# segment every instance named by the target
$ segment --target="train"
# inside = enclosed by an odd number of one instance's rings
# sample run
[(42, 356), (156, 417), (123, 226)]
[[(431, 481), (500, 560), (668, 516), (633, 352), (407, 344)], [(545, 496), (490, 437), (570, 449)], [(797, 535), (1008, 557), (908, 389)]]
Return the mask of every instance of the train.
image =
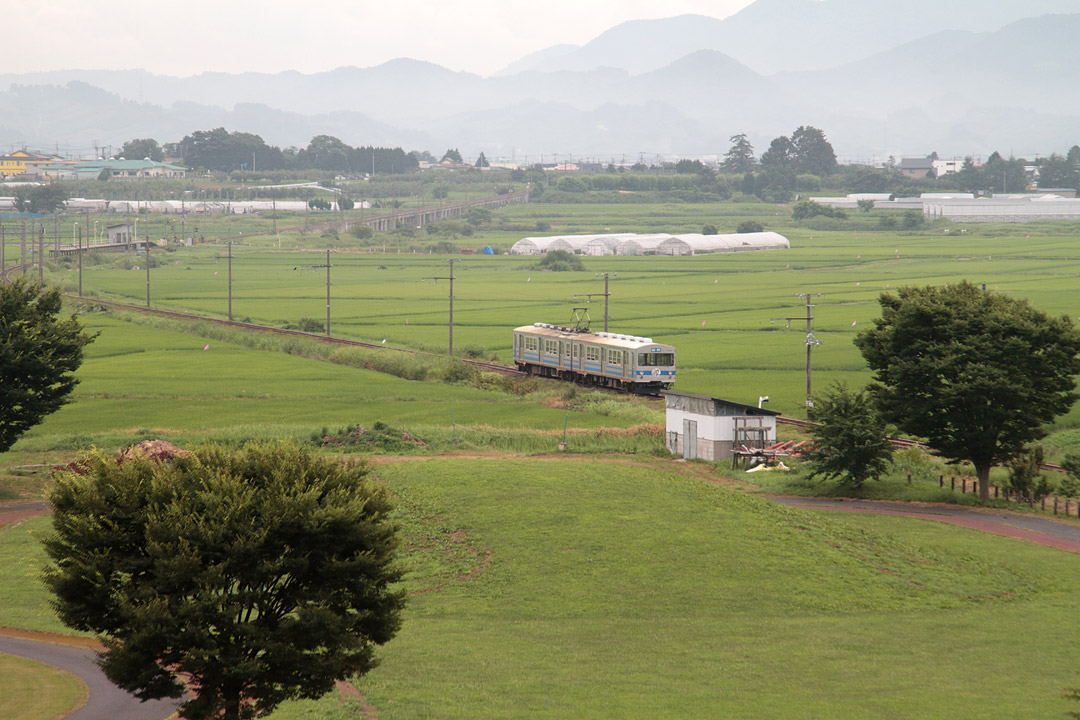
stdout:
[(656, 394), (672, 385), (676, 377), (675, 347), (654, 342), (649, 338), (606, 332), (597, 332), (537, 322), (532, 325), (515, 328), (513, 332), (513, 358), (518, 369), (529, 374), (573, 381), (578, 383), (627, 391), (642, 394)]

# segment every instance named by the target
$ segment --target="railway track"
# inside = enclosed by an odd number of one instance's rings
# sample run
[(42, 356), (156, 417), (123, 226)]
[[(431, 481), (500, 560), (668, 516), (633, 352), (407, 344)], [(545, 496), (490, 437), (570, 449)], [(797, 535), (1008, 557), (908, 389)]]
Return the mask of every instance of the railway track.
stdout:
[[(191, 321), (211, 322), (218, 325), (274, 334), (303, 337), (331, 344), (399, 352), (408, 354), (441, 357), (439, 354), (419, 350), (395, 347), (294, 330), (192, 314), (158, 309), (68, 294), (64, 297), (77, 301), (93, 303), (127, 311)], [(527, 374), (512, 367), (499, 363), (458, 357), (461, 361), (485, 371), (513, 377), (523, 377)]]

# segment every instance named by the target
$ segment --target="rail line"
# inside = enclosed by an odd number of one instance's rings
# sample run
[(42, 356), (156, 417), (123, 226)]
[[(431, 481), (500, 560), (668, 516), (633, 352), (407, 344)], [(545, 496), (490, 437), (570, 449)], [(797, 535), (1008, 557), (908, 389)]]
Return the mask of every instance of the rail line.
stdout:
[[(303, 337), (331, 344), (401, 352), (407, 354), (442, 357), (440, 354), (419, 350), (382, 345), (295, 330), (260, 325), (187, 313), (150, 308), (117, 302), (68, 294), (64, 296), (73, 300), (98, 304), (129, 311), (193, 321), (211, 322), (219, 325), (275, 334)], [(523, 377), (527, 374), (512, 367), (499, 363), (463, 358), (457, 358), (463, 362), (483, 370), (513, 377)]]

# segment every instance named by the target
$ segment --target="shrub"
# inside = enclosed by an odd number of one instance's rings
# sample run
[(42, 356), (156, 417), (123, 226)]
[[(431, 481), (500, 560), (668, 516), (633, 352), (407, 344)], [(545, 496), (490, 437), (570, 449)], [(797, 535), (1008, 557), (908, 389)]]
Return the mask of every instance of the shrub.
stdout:
[(701, 235), (718, 235), (718, 230), (716, 226), (712, 224), (705, 224), (702, 228)]
[(764, 231), (764, 226), (760, 222), (752, 220), (747, 220), (739, 223), (737, 227), (737, 233), (756, 233)]
[(374, 230), (368, 225), (361, 224), (352, 227), (349, 232), (354, 237), (358, 239), (371, 239), (374, 235)]
[(540, 262), (534, 266), (534, 269), (557, 271), (581, 271), (586, 270), (581, 259), (569, 252), (562, 250), (554, 250), (548, 252)]

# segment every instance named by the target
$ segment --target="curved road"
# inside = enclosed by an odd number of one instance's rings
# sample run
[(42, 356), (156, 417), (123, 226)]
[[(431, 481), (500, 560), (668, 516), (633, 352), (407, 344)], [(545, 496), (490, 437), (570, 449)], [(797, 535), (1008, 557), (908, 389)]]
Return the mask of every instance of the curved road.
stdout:
[[(58, 637), (53, 641), (46, 639), (32, 639), (38, 634), (0, 629), (0, 652), (30, 659), (60, 668), (80, 678), (88, 688), (88, 700), (83, 706), (65, 716), (65, 720), (164, 720), (173, 716), (182, 700), (157, 700), (142, 702), (133, 695), (118, 688), (109, 681), (96, 663), (96, 652), (78, 638), (73, 639), (78, 645), (61, 644), (62, 638)], [(46, 502), (0, 504), (0, 528), (7, 524), (49, 512)], [(41, 633), (42, 638), (51, 638)]]
[(943, 522), (1022, 539), (1080, 554), (1080, 526), (1035, 516), (1016, 514), (998, 510), (979, 511), (944, 505), (930, 505), (918, 506), (897, 502), (782, 496), (765, 496), (770, 500), (786, 505), (802, 508), (890, 515), (916, 518)]
[(112, 684), (96, 664), (96, 653), (88, 648), (76, 647), (26, 639), (0, 636), (0, 653), (15, 655), (51, 665), (71, 673), (80, 678), (90, 690), (88, 700), (82, 707), (65, 716), (65, 720), (163, 720), (174, 715), (181, 700), (156, 700), (143, 702)]

